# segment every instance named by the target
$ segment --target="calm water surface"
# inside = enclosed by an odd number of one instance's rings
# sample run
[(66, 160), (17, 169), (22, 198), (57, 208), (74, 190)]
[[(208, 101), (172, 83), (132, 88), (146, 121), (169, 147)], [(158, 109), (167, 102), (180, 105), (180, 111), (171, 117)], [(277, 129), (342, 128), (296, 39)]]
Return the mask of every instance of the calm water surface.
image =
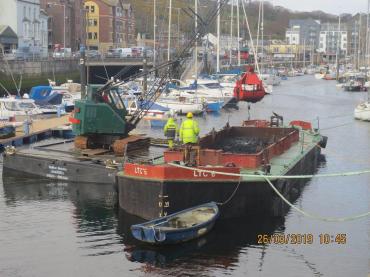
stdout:
[[(367, 276), (369, 269), (369, 218), (343, 223), (327, 223), (306, 218), (291, 210), (284, 218), (278, 221), (270, 218), (253, 219), (249, 218), (219, 222), (210, 234), (198, 240), (178, 246), (159, 248), (146, 246), (134, 241), (129, 232), (130, 225), (140, 220), (117, 209), (115, 190), (112, 186), (104, 185), (58, 183), (45, 180), (32, 180), (17, 176), (4, 176), (0, 191), (0, 276), (188, 276)], [(323, 152), (326, 158), (317, 169), (319, 173), (350, 171), (370, 168), (370, 124), (353, 120), (352, 114), (355, 105), (365, 98), (365, 93), (350, 93), (337, 90), (334, 82), (317, 80), (310, 76), (292, 78), (276, 88), (273, 94), (251, 108), (251, 118), (268, 118), (272, 111), (283, 115), (286, 122), (295, 119), (313, 120), (316, 127), (318, 116), (321, 132), (329, 137), (328, 146)], [(323, 216), (338, 217), (350, 216), (368, 211), (370, 200), (370, 174), (351, 177), (344, 177), (309, 180), (296, 204), (301, 209)], [(310, 245), (257, 245), (257, 235), (274, 233), (293, 234), (314, 234), (314, 243)], [(221, 128), (228, 119), (231, 124), (239, 124), (248, 117), (247, 106), (241, 103), (239, 111), (225, 112), (218, 116), (211, 115), (198, 119), (204, 134), (213, 128)], [(346, 244), (320, 245), (319, 234), (336, 235), (346, 234)], [(152, 131), (152, 135), (161, 135), (161, 130)], [(150, 131), (142, 126), (143, 131)]]

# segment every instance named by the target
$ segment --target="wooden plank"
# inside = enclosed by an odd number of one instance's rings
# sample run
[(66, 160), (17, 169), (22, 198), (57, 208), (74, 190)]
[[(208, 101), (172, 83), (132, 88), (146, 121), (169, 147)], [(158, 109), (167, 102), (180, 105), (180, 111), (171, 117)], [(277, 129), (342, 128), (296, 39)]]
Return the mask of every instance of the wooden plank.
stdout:
[(41, 133), (48, 131), (49, 131), (60, 126), (66, 125), (69, 124), (69, 115), (65, 115), (65, 116), (60, 117), (36, 120), (33, 120), (32, 124), (30, 127), (30, 133), (26, 136), (23, 131), (23, 126), (20, 126), (16, 128), (16, 136), (15, 136), (11, 138), (4, 139), (0, 139), (0, 144), (3, 144), (11, 141), (20, 139)]
[(97, 149), (86, 149), (81, 151), (81, 154), (85, 156), (91, 156), (105, 154), (110, 152), (110, 150), (106, 149), (99, 148)]

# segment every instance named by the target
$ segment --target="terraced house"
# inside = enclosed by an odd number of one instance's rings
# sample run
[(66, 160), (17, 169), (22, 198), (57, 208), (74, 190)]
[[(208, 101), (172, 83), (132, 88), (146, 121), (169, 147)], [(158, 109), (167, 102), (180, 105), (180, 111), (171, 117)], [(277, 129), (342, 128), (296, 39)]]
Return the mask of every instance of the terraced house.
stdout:
[(127, 47), (135, 44), (135, 17), (131, 5), (121, 0), (89, 0), (84, 2), (86, 14), (86, 44), (88, 49), (93, 50), (98, 50), (101, 52), (105, 52), (109, 49), (121, 47)]
[(0, 25), (8, 26), (15, 32), (18, 37), (18, 48), (20, 48), (25, 55), (38, 56), (47, 56), (47, 15), (40, 7), (40, 0), (2, 0), (0, 3)]

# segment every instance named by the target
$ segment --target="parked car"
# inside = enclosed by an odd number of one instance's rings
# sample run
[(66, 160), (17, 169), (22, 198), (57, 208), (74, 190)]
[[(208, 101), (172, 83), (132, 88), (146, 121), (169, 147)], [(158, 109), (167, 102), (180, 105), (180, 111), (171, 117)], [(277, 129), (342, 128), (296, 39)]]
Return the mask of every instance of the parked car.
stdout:
[(72, 53), (71, 48), (56, 48), (53, 53), (53, 58), (68, 58), (72, 57)]
[(87, 50), (85, 54), (87, 58), (92, 59), (100, 59), (101, 57), (101, 53), (97, 50)]
[(119, 49), (109, 49), (106, 55), (107, 58), (120, 58), (120, 54)]

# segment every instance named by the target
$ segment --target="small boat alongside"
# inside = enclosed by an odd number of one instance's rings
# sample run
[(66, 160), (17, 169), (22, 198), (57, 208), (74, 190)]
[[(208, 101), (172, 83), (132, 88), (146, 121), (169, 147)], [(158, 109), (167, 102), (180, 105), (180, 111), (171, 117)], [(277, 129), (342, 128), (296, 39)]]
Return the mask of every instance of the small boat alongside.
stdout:
[(217, 205), (215, 202), (211, 202), (194, 207), (163, 217), (149, 221), (144, 223), (131, 226), (132, 235), (138, 240), (152, 244), (173, 244), (180, 243), (195, 239), (208, 233), (213, 227), (219, 215), (219, 210)]

